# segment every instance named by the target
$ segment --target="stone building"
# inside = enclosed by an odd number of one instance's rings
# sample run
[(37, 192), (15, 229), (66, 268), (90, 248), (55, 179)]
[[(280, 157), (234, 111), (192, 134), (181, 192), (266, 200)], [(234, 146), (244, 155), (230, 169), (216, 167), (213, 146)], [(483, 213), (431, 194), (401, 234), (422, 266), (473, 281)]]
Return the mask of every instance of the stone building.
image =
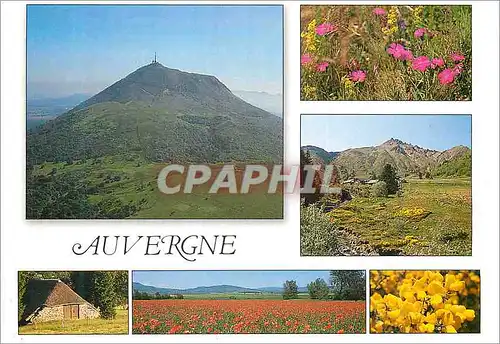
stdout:
[(25, 323), (32, 323), (59, 320), (92, 319), (100, 317), (99, 310), (81, 297), (67, 285), (58, 279), (37, 279), (29, 281), (27, 287), (24, 302), (26, 306), (21, 321)]

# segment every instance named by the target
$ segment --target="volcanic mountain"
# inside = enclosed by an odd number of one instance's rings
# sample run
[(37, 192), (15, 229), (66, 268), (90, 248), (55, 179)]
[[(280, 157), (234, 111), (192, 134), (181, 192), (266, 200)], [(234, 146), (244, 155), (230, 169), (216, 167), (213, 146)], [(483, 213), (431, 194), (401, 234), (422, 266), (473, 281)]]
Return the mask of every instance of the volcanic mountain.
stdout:
[[(454, 174), (451, 170), (456, 166), (462, 168), (462, 172), (457, 171), (457, 175), (467, 170), (465, 166), (469, 166), (468, 174), (470, 175), (471, 157), (471, 152), (470, 148), (463, 146), (456, 146), (444, 151), (439, 151), (424, 148), (392, 138), (377, 146), (356, 148), (349, 149), (339, 152), (333, 152), (329, 153), (322, 149), (314, 146), (305, 146), (301, 149), (308, 150), (311, 156), (321, 156), (326, 163), (334, 164), (340, 172), (342, 177), (350, 176), (367, 177), (374, 173), (378, 175), (386, 164), (392, 164), (401, 175), (415, 174), (439, 170), (442, 166), (446, 165), (447, 172)], [(331, 157), (330, 162), (322, 156)]]
[(156, 61), (140, 68), (64, 114), (29, 133), (27, 137), (27, 161), (32, 165), (50, 161), (71, 161), (119, 154), (132, 153), (142, 156), (145, 161), (187, 163), (246, 162), (281, 162), (283, 141), (281, 119), (238, 98), (214, 76), (190, 73), (168, 68)]

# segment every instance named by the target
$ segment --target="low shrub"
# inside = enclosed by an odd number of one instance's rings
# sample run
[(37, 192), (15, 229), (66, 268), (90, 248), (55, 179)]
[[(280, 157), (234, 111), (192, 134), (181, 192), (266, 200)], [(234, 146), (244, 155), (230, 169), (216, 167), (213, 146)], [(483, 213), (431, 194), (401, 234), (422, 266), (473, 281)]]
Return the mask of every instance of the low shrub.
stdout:
[(388, 195), (388, 191), (386, 182), (382, 181), (378, 181), (378, 182), (372, 185), (371, 188), (370, 193), (371, 197), (387, 197)]

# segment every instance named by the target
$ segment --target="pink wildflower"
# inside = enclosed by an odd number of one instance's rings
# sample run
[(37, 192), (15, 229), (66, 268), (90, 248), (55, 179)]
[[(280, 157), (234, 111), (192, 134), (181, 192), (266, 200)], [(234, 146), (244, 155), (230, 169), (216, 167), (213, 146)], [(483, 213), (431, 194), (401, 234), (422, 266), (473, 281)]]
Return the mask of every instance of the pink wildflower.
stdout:
[(301, 65), (306, 65), (312, 62), (313, 62), (312, 56), (309, 54), (305, 54), (301, 56)]
[(427, 33), (427, 29), (425, 28), (418, 28), (414, 33), (414, 37), (416, 38), (420, 38), (424, 36), (425, 33)]
[(365, 72), (361, 70), (355, 70), (357, 71), (352, 71), (350, 74), (350, 79), (355, 82), (364, 82), (366, 78), (366, 72)]
[(462, 55), (458, 53), (455, 53), (455, 52), (450, 55), (451, 58), (455, 63), (458, 62), (465, 60), (465, 57)]
[(427, 56), (422, 56), (415, 58), (412, 62), (412, 68), (415, 70), (422, 71), (420, 72), (425, 72), (427, 68), (428, 68), (431, 66), (431, 62)]
[(330, 23), (324, 23), (317, 26), (315, 31), (317, 35), (323, 36), (331, 32), (333, 32), (337, 30), (337, 26), (334, 25)]
[(453, 73), (454, 71), (455, 76), (461, 73), (463, 69), (463, 65), (464, 64), (460, 63), (456, 65), (455, 66), (453, 69)]
[(433, 57), (431, 66), (434, 70), (437, 67), (443, 67), (444, 65), (444, 60), (441, 58), (434, 58)]
[(446, 68), (438, 74), (438, 78), (440, 83), (444, 85), (452, 83), (454, 81), (455, 73), (452, 69)]
[(373, 14), (378, 16), (382, 16), (386, 15), (386, 11), (382, 8), (375, 8), (372, 12)]
[(316, 67), (317, 71), (321, 72), (325, 72), (327, 68), (329, 65), (329, 63), (327, 62), (322, 62), (318, 63)]
[(413, 59), (413, 55), (410, 50), (404, 49), (406, 48), (402, 45), (397, 43), (391, 43), (387, 50), (387, 53), (391, 55), (395, 58), (399, 60), (411, 60)]

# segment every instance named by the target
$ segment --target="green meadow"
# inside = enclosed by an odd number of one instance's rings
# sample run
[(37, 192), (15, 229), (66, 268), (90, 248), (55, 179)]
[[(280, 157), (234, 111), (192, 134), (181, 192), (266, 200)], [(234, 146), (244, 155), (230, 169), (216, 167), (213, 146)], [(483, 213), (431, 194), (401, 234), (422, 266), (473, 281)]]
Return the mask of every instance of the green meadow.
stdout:
[[(69, 164), (65, 162), (49, 162), (33, 167), (33, 181), (29, 184), (34, 193), (26, 195), (37, 200), (29, 203), (36, 206), (31, 212), (28, 208), (27, 217), (36, 218), (117, 218), (170, 219), (188, 218), (192, 219), (239, 218), (256, 218), (279, 219), (283, 217), (283, 194), (268, 194), (263, 187), (247, 194), (230, 194), (226, 192), (208, 194), (209, 185), (195, 187), (190, 194), (179, 193), (167, 195), (158, 190), (157, 176), (165, 164), (147, 162), (138, 155), (128, 154), (121, 156), (106, 156), (102, 158), (76, 161)], [(168, 183), (173, 182), (172, 187), (180, 182), (180, 178), (173, 177)], [(60, 200), (56, 203), (51, 203), (51, 193), (56, 195)], [(70, 188), (74, 191), (60, 198), (63, 191)]]
[(93, 319), (66, 320), (62, 321), (55, 321), (43, 322), (35, 324), (31, 324), (19, 327), (19, 334), (22, 335), (59, 334), (128, 334), (128, 310), (118, 309), (116, 317), (111, 320), (106, 320), (101, 318)]
[(382, 198), (356, 197), (326, 214), (333, 226), (339, 230), (347, 232), (358, 237), (362, 243), (371, 246), (381, 255), (472, 255), (472, 215), (471, 178), (457, 178), (455, 179), (410, 179), (403, 185), (402, 194)]

